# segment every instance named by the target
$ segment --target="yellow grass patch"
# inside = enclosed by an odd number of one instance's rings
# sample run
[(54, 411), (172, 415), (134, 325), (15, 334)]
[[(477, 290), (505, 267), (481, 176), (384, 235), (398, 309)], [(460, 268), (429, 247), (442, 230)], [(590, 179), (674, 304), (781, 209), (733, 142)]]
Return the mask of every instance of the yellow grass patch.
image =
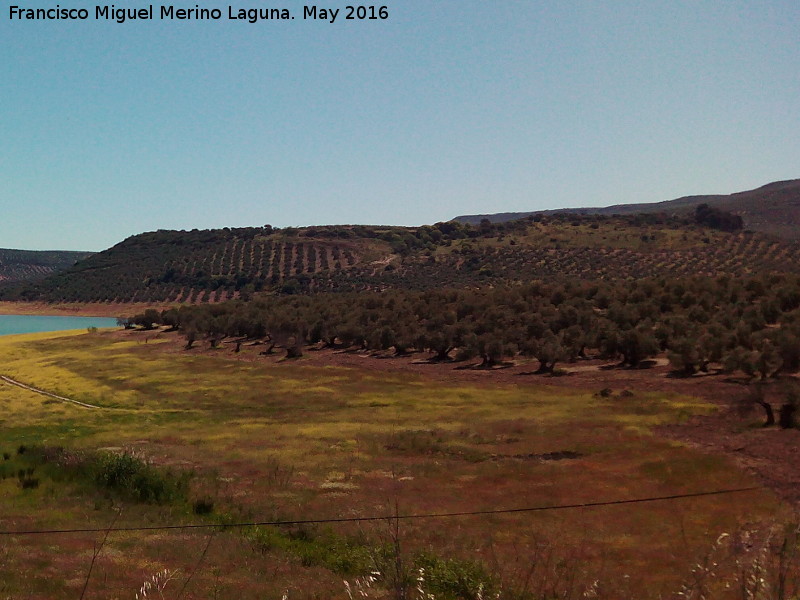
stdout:
[[(225, 355), (202, 356), (176, 351), (166, 336), (143, 343), (141, 335), (119, 340), (117, 336), (64, 333), (0, 337), (0, 363), (3, 373), (35, 387), (109, 408), (89, 410), (53, 401), (34, 393), (0, 383), (0, 417), (6, 453), (22, 443), (90, 447), (133, 447), (161, 465), (192, 467), (200, 473), (198, 492), (212, 496), (218, 508), (257, 519), (274, 516), (339, 518), (345, 516), (383, 514), (396, 502), (404, 514), (544, 506), (665, 495), (751, 485), (753, 481), (728, 462), (654, 437), (650, 427), (712, 410), (708, 404), (691, 398), (635, 391), (629, 398), (602, 398), (589, 392), (537, 385), (469, 386), (364, 370), (236, 360)], [(767, 491), (732, 496), (624, 506), (403, 523), (403, 534), (409, 551), (427, 549), (441, 556), (475, 559), (490, 564), (499, 557), (509, 565), (521, 556), (534, 555), (544, 539), (562, 554), (579, 547), (586, 552), (581, 566), (615, 579), (627, 572), (638, 578), (642, 589), (675, 590), (691, 564), (721, 532), (774, 517), (781, 507)], [(103, 498), (60, 500), (57, 486), (22, 492), (11, 478), (0, 483), (2, 513), (70, 527), (109, 519)], [(186, 515), (159, 516), (158, 510), (126, 508), (128, 522), (186, 519)], [(175, 562), (182, 549), (179, 537), (164, 533), (158, 551)], [(134, 544), (127, 551), (131, 564), (166, 565), (164, 560), (148, 563), (149, 550)], [(215, 560), (264, 561), (244, 545)], [(288, 571), (301, 578), (302, 565), (292, 564)], [(366, 530), (367, 537), (381, 533), (374, 528)], [(51, 555), (40, 549), (44, 561)]]

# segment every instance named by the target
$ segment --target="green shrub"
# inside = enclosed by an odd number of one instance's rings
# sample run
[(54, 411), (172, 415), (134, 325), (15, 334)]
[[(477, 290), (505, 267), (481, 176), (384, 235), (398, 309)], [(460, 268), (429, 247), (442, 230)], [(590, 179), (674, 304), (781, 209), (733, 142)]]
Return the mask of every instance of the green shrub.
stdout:
[(132, 452), (124, 452), (120, 454), (107, 452), (99, 452), (90, 460), (88, 466), (96, 483), (101, 486), (122, 494), (138, 502), (161, 504), (184, 499), (188, 482), (186, 476), (179, 477), (168, 471), (163, 472), (150, 465)]
[(437, 598), (441, 598), (465, 600), (493, 597), (497, 589), (497, 584), (480, 563), (456, 559), (444, 559), (431, 554), (420, 554), (415, 558), (414, 565), (424, 582), (425, 589)]
[(374, 567), (370, 548), (354, 539), (327, 533), (319, 535), (305, 527), (296, 528), (286, 532), (274, 527), (254, 527), (245, 534), (246, 539), (250, 542), (255, 550), (264, 554), (274, 551), (284, 552), (294, 556), (304, 567), (321, 566), (343, 575), (365, 575)]

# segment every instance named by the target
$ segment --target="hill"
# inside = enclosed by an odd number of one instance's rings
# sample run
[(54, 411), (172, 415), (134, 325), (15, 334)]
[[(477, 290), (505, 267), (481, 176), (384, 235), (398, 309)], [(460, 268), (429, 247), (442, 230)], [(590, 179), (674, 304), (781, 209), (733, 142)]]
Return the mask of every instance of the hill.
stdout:
[(770, 183), (756, 189), (727, 195), (711, 195), (689, 196), (663, 202), (639, 204), (616, 205), (600, 208), (591, 207), (512, 213), (501, 213), (457, 216), (454, 221), (478, 225), (483, 218), (494, 222), (503, 222), (522, 218), (536, 214), (572, 213), (610, 215), (617, 214), (664, 213), (678, 215), (690, 214), (699, 204), (707, 204), (743, 217), (746, 229), (780, 236), (785, 239), (800, 240), (800, 179)]
[(42, 279), (58, 271), (71, 267), (77, 262), (91, 256), (91, 252), (63, 251), (32, 251), (8, 249), (0, 249), (0, 286), (27, 281)]
[(563, 213), (479, 226), (450, 222), (415, 228), (372, 226), (339, 226), (275, 229), (270, 227), (190, 231), (158, 231), (134, 236), (41, 281), (13, 286), (0, 292), (0, 299), (57, 302), (213, 302), (265, 292), (287, 295), (310, 292), (375, 290), (398, 288), (422, 290), (446, 287), (484, 287), (549, 278), (624, 279), (655, 276), (720, 275), (744, 275), (768, 272), (799, 272), (798, 243), (763, 234), (743, 231), (727, 232), (700, 226), (693, 219), (655, 214), (611, 216)]
[(389, 241), (369, 238), (383, 233), (378, 227), (363, 231), (359, 227), (275, 230), (267, 227), (208, 230), (176, 231), (162, 230), (133, 236), (107, 250), (92, 256), (63, 272), (36, 283), (6, 289), (0, 296), (4, 299), (59, 301), (112, 301), (123, 302), (178, 301), (188, 302), (217, 300), (268, 289), (283, 289), (286, 293), (310, 288), (312, 278), (317, 288), (340, 271), (350, 269), (392, 251)]

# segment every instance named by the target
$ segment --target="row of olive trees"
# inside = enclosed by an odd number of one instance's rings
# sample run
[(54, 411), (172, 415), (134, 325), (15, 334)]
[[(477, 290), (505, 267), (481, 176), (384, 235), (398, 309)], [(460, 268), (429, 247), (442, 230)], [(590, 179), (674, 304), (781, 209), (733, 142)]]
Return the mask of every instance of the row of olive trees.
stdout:
[(481, 290), (392, 291), (263, 298), (197, 306), (183, 306), (160, 312), (150, 309), (128, 321), (146, 329), (160, 324), (182, 331), (189, 347), (201, 339), (216, 347), (222, 340), (262, 340), (269, 349), (280, 347), (297, 356), (307, 344), (404, 353), (413, 351), (430, 352), (432, 361), (480, 359), (486, 367), (517, 355), (535, 358), (540, 373), (552, 373), (559, 363), (592, 356), (618, 361), (621, 366), (635, 367), (665, 351), (675, 371), (689, 375), (709, 369), (711, 365), (763, 378), (800, 370), (800, 278), (788, 274), (740, 279), (728, 278), (653, 279), (621, 283), (535, 283)]

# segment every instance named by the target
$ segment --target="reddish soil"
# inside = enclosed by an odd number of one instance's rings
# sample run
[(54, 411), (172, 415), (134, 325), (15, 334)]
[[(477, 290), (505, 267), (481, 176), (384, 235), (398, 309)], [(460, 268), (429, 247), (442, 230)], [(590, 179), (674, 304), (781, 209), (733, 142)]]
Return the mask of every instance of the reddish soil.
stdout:
[[(761, 480), (763, 484), (791, 503), (800, 505), (800, 429), (783, 430), (776, 426), (762, 427), (764, 420), (763, 409), (750, 405), (746, 411), (749, 392), (746, 380), (721, 373), (702, 374), (690, 377), (674, 377), (663, 357), (640, 369), (619, 368), (606, 361), (588, 360), (558, 365), (563, 374), (556, 376), (535, 374), (537, 362), (521, 360), (490, 369), (480, 368), (476, 361), (435, 363), (427, 360), (427, 355), (420, 353), (399, 357), (347, 350), (305, 349), (299, 364), (310, 366), (333, 366), (412, 375), (444, 382), (490, 387), (499, 385), (536, 384), (599, 392), (607, 388), (615, 397), (624, 392), (664, 392), (702, 398), (718, 406), (719, 410), (709, 416), (697, 416), (682, 424), (658, 427), (657, 434), (685, 443), (705, 452), (725, 455)], [(143, 340), (168, 336), (173, 343), (152, 346), (160, 351), (225, 357), (248, 361), (274, 363), (284, 360), (285, 353), (279, 349), (269, 356), (260, 355), (264, 345), (242, 344), (240, 354), (233, 353), (234, 345), (228, 341), (215, 350), (209, 349), (207, 342), (198, 342), (189, 352), (183, 349), (184, 339), (180, 334), (155, 331), (120, 330), (112, 335), (123, 337), (135, 336)], [(53, 305), (33, 305), (29, 303), (0, 303), (0, 314), (66, 314), (101, 315), (132, 314), (144, 308), (130, 305), (104, 304), (66, 305), (56, 312)], [(766, 398), (777, 412), (783, 400), (782, 387), (786, 381), (797, 382), (797, 377), (791, 376), (765, 384)]]
[[(306, 349), (299, 364), (310, 366), (333, 366), (412, 375), (439, 381), (491, 387), (499, 385), (536, 384), (599, 392), (607, 388), (614, 398), (625, 392), (664, 392), (702, 398), (720, 407), (713, 415), (693, 417), (685, 423), (658, 427), (657, 434), (685, 443), (702, 451), (727, 456), (784, 499), (794, 504), (800, 503), (800, 430), (782, 430), (777, 426), (763, 427), (764, 414), (762, 409), (747, 402), (749, 391), (746, 380), (718, 372), (687, 377), (675, 377), (663, 357), (650, 362), (646, 369), (619, 368), (607, 361), (589, 360), (559, 365), (564, 374), (556, 376), (535, 374), (536, 361), (517, 361), (490, 369), (480, 368), (475, 361), (434, 363), (426, 360), (427, 355), (418, 353), (401, 357), (345, 350)], [(173, 344), (156, 346), (164, 351), (232, 357), (242, 360), (275, 363), (282, 361), (285, 353), (279, 350), (268, 356), (258, 354), (265, 347), (242, 344), (240, 353), (233, 354), (233, 344), (225, 343), (218, 350), (210, 350), (207, 343), (199, 343), (190, 351), (183, 350), (184, 339), (176, 334), (135, 332), (120, 332), (119, 335), (160, 336), (176, 336)], [(766, 396), (777, 414), (783, 399), (783, 385), (788, 382), (796, 383), (797, 378), (791, 376), (765, 384)]]
[[(755, 411), (746, 417), (738, 416), (733, 410), (724, 410), (719, 413), (708, 417), (695, 417), (685, 424), (659, 427), (658, 431), (661, 435), (681, 441), (704, 452), (723, 454), (731, 458), (743, 469), (756, 476), (764, 486), (772, 490), (782, 498), (794, 505), (800, 505), (800, 431), (796, 429), (783, 430), (776, 426), (762, 427), (763, 416)], [(773, 401), (772, 406), (777, 408), (778, 402)]]

